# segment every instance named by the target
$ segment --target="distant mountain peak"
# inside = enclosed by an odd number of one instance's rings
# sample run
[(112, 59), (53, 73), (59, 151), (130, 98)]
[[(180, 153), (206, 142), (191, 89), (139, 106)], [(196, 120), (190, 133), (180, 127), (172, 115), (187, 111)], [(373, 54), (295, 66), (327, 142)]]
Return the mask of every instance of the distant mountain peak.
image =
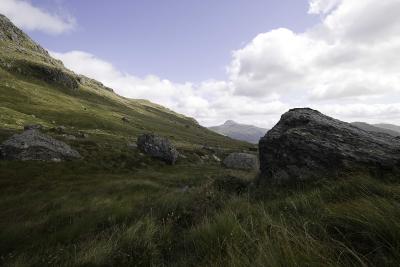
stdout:
[(256, 126), (238, 123), (232, 120), (227, 120), (224, 124), (217, 126), (209, 127), (209, 129), (220, 134), (239, 140), (244, 141), (251, 143), (258, 143), (259, 139), (266, 134), (268, 130), (263, 128), (256, 127)]
[(237, 125), (238, 123), (232, 120), (227, 120), (223, 125), (229, 126), (230, 125)]

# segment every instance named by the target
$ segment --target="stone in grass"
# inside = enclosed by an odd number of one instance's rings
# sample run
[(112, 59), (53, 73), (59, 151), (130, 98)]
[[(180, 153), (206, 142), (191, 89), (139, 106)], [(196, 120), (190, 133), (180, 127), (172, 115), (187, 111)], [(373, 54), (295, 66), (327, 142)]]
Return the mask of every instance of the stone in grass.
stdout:
[(13, 160), (26, 161), (30, 160), (37, 161), (48, 161), (57, 162), (65, 160), (72, 160), (81, 158), (79, 153), (68, 145), (49, 136), (44, 134), (37, 130), (27, 130), (20, 134), (16, 134), (4, 142), (0, 147), (0, 158), (4, 160)]
[(137, 142), (138, 149), (144, 153), (152, 157), (160, 159), (171, 165), (175, 164), (179, 156), (179, 154), (175, 147), (168, 138), (163, 137), (152, 134), (144, 134), (139, 136)]
[(223, 164), (226, 167), (232, 169), (245, 170), (249, 170), (249, 171), (253, 170), (257, 170), (259, 167), (258, 159), (256, 155), (244, 153), (231, 153), (229, 156), (224, 159)]
[(259, 142), (259, 149), (261, 170), (260, 181), (277, 184), (300, 182), (325, 178), (334, 178), (354, 172), (367, 172), (377, 178), (393, 175), (400, 178), (400, 140), (388, 134), (365, 131), (350, 124), (327, 116), (318, 111), (307, 108), (292, 109), (283, 115), (280, 120)]

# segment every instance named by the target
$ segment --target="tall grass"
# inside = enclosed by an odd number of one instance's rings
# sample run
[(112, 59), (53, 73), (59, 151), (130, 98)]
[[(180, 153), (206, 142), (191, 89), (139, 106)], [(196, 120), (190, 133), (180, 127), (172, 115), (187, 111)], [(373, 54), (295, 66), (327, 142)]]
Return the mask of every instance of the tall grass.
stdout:
[(112, 150), (78, 163), (74, 162), (57, 164), (37, 163), (0, 162), (0, 265), (9, 266), (272, 266), (400, 266), (400, 182), (379, 180), (360, 175), (331, 181), (324, 180), (312, 185), (292, 187), (255, 187), (251, 181), (252, 174), (229, 171), (212, 164), (195, 165), (188, 161), (175, 166), (168, 166), (140, 156), (134, 152), (127, 153), (123, 150)]

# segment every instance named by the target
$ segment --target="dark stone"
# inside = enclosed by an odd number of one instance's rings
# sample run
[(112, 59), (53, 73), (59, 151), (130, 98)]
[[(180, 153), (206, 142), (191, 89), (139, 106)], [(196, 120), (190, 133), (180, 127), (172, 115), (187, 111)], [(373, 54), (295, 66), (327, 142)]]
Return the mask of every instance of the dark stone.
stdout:
[(0, 146), (0, 158), (4, 160), (16, 160), (25, 161), (29, 160), (44, 161), (52, 161), (56, 162), (64, 160), (69, 160), (76, 159), (81, 157), (79, 153), (71, 148), (70, 146), (49, 136), (44, 134), (37, 130), (27, 130), (20, 134), (16, 134), (6, 141)]
[(152, 157), (160, 159), (171, 165), (175, 164), (175, 163), (179, 156), (179, 153), (169, 139), (152, 134), (144, 134), (139, 136), (137, 142), (138, 149), (144, 153), (149, 155)]
[(261, 172), (260, 181), (266, 181), (279, 184), (288, 182), (335, 177), (351, 172), (365, 170), (372, 174), (381, 176), (387, 173), (397, 174), (400, 168), (400, 140), (386, 134), (365, 131), (349, 124), (324, 115), (318, 111), (306, 108), (293, 109), (283, 115), (277, 125), (262, 138), (259, 143), (260, 166)]
[(257, 170), (259, 166), (258, 160), (256, 155), (244, 153), (231, 153), (229, 156), (224, 159), (223, 163), (225, 167), (233, 169), (246, 170)]

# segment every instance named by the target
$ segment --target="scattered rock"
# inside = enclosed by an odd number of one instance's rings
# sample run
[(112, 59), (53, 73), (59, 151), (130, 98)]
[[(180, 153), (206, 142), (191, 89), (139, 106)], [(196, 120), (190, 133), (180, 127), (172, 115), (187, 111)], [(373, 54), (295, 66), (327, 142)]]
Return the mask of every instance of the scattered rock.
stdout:
[(183, 187), (179, 190), (183, 193), (185, 193), (189, 191), (190, 187), (186, 185), (186, 186)]
[(64, 126), (56, 126), (58, 127), (52, 128), (52, 132), (53, 131), (59, 134), (65, 134), (66, 132), (66, 127)]
[(81, 157), (79, 153), (68, 145), (49, 136), (44, 134), (37, 130), (27, 130), (20, 134), (16, 134), (6, 141), (0, 146), (0, 158), (6, 160), (18, 160), (25, 161), (29, 160), (48, 161), (56, 161), (77, 159)]
[(205, 145), (201, 148), (203, 149), (213, 153), (215, 153), (217, 149), (207, 145)]
[(385, 134), (368, 132), (341, 121), (326, 116), (315, 110), (305, 108), (301, 109), (293, 109), (283, 115), (277, 125), (260, 140), (259, 148), (261, 171), (261, 180), (279, 184), (291, 181), (300, 181), (325, 178), (336, 177), (348, 171), (369, 170), (371, 174), (380, 176), (386, 172), (398, 173), (400, 166), (400, 140)]
[(221, 160), (218, 156), (214, 155), (212, 155), (212, 158), (217, 162), (221, 162)]
[(176, 160), (178, 159), (179, 153), (169, 139), (152, 134), (144, 134), (139, 136), (137, 142), (138, 147), (140, 151), (153, 157), (158, 158), (162, 160), (171, 165), (175, 164)]
[(201, 159), (205, 160), (209, 160), (209, 156), (208, 155), (204, 155), (200, 157), (202, 158)]
[(30, 125), (26, 125), (24, 126), (24, 130), (41, 130), (43, 128), (42, 125), (38, 124), (34, 124)]
[(246, 170), (254, 170), (258, 169), (259, 165), (258, 160), (256, 155), (244, 153), (231, 153), (229, 156), (224, 159), (223, 163), (225, 167), (233, 169)]
[(78, 139), (79, 138), (85, 139), (89, 137), (89, 134), (85, 133), (86, 132), (79, 131), (77, 135)]
[(133, 149), (133, 150), (137, 149), (137, 144), (133, 143), (129, 143), (128, 146), (129, 149)]
[(70, 140), (76, 140), (76, 136), (72, 135), (64, 134), (62, 135), (65, 139)]

